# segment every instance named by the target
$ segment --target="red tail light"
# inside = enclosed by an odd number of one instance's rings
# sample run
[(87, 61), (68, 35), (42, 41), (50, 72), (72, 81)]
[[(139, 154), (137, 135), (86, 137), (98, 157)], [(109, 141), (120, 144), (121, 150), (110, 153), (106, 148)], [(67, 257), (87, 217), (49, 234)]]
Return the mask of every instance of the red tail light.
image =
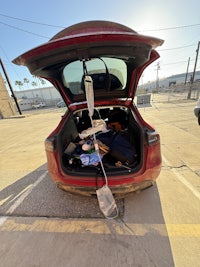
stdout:
[(160, 138), (159, 134), (155, 131), (151, 132), (147, 132), (147, 141), (149, 145), (154, 145), (159, 143), (160, 142)]
[(49, 152), (51, 152), (55, 151), (55, 138), (53, 137), (49, 138), (48, 137), (45, 141), (45, 150)]

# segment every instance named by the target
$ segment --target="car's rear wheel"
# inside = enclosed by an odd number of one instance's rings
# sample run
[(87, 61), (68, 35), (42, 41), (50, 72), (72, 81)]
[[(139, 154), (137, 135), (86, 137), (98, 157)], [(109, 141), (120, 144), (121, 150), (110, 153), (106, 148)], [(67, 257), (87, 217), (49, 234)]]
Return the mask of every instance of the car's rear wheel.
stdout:
[(198, 118), (198, 123), (200, 126), (200, 113), (199, 111)]

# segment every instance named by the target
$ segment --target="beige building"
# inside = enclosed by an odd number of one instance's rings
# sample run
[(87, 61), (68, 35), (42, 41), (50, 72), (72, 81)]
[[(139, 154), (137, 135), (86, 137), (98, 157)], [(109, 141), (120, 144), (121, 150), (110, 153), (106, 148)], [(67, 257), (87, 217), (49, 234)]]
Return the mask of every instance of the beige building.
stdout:
[(15, 110), (13, 100), (9, 95), (3, 79), (2, 75), (0, 73), (0, 119), (10, 117), (16, 115), (17, 115), (16, 108)]
[(42, 102), (46, 104), (45, 105), (49, 107), (51, 106), (55, 106), (62, 98), (59, 92), (52, 86), (50, 87), (45, 87), (30, 89), (26, 90), (16, 91), (14, 92), (16, 97), (17, 97), (20, 108), (23, 112), (23, 110), (31, 109), (32, 107), (32, 105), (38, 104)]

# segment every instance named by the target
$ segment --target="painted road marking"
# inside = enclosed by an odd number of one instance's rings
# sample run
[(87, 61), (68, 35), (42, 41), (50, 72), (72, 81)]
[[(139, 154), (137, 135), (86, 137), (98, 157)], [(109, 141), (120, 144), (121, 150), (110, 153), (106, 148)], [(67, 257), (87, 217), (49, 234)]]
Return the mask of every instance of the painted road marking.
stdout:
[(0, 220), (0, 232), (37, 232), (56, 233), (93, 234), (104, 234), (109, 235), (113, 233), (120, 235), (140, 236), (144, 236), (150, 234), (172, 237), (189, 237), (200, 238), (200, 224), (137, 224), (125, 223), (122, 221), (93, 220), (75, 220), (53, 219), (39, 219), (20, 217), (22, 218), (14, 217), (16, 218), (8, 217), (3, 217)]
[(21, 195), (7, 211), (6, 213), (7, 215), (11, 215), (24, 200), (32, 191), (45, 177), (47, 173), (47, 172), (46, 170), (44, 174), (43, 174), (37, 179), (35, 183), (33, 183), (31, 187), (27, 187), (29, 188), (24, 192)]
[[(171, 169), (174, 174), (175, 174), (179, 181), (187, 187), (193, 194), (195, 196), (200, 200), (200, 193), (191, 183), (186, 180), (182, 174), (175, 169), (171, 168), (173, 169)], [(171, 166), (169, 161), (163, 156), (162, 157), (162, 158), (166, 165)]]
[(0, 226), (4, 224), (7, 219), (7, 217), (5, 216), (1, 217), (0, 218)]

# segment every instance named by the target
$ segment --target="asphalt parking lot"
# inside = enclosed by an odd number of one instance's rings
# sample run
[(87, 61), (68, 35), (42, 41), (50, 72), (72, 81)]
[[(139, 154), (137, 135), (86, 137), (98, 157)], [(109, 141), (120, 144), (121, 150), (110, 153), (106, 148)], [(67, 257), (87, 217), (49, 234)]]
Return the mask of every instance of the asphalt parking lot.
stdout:
[(0, 266), (88, 266), (154, 266), (171, 267), (198, 266), (200, 258), (199, 254), (200, 236), (200, 139), (200, 128), (194, 115), (193, 109), (196, 102), (192, 100), (170, 100), (167, 94), (154, 96), (151, 107), (140, 108), (141, 115), (157, 129), (161, 136), (161, 144), (163, 161), (161, 174), (155, 186), (138, 194), (131, 194), (125, 198), (116, 201), (120, 211), (119, 219), (113, 220), (106, 220), (100, 212), (96, 198), (91, 198), (69, 194), (56, 188), (49, 176), (46, 167), (46, 158), (44, 148), (44, 140), (57, 125), (64, 111), (64, 107), (60, 109), (43, 110), (32, 113), (26, 112), (25, 117), (0, 120), (0, 244)]

